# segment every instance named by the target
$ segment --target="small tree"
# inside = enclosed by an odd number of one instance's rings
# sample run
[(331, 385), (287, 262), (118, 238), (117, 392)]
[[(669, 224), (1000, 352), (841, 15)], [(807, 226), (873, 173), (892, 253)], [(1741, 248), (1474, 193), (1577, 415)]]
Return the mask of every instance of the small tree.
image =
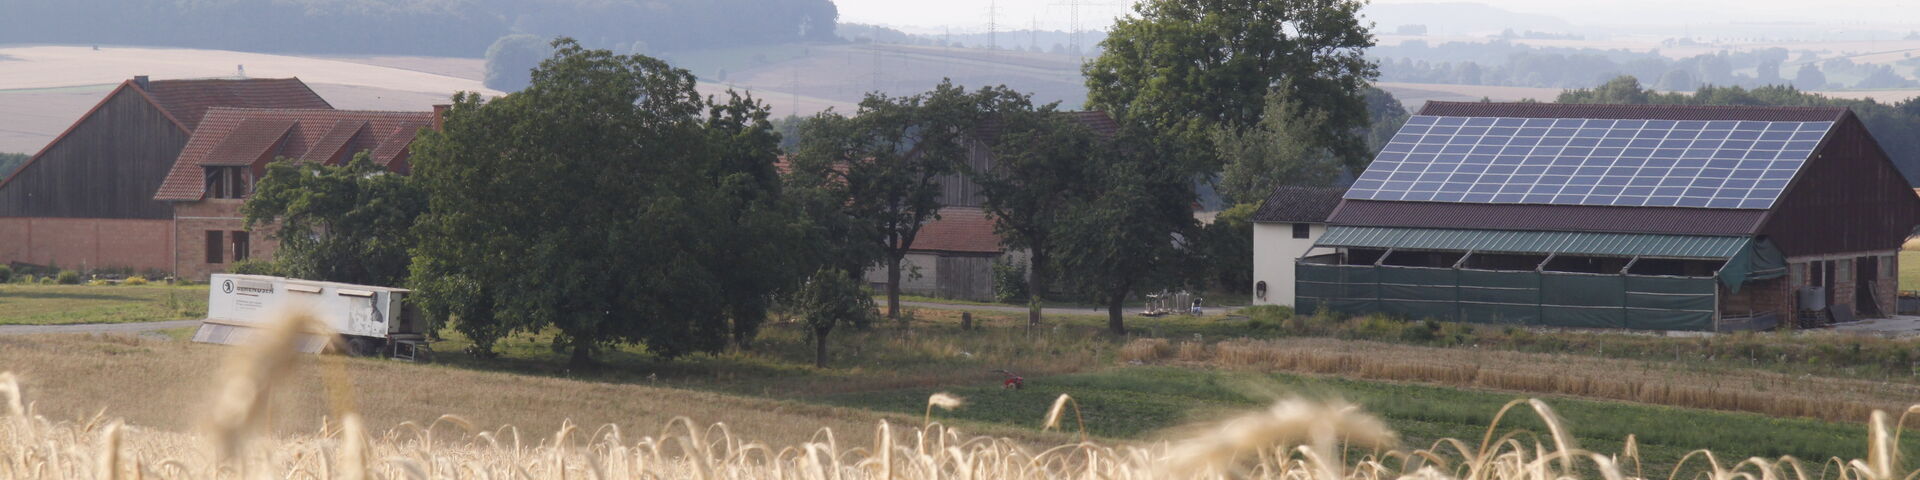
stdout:
[(876, 314), (871, 292), (843, 271), (827, 267), (813, 274), (795, 296), (794, 306), (809, 327), (816, 344), (816, 367), (825, 368), (827, 360), (827, 343), (830, 333), (838, 326), (843, 324), (859, 328), (866, 328)]

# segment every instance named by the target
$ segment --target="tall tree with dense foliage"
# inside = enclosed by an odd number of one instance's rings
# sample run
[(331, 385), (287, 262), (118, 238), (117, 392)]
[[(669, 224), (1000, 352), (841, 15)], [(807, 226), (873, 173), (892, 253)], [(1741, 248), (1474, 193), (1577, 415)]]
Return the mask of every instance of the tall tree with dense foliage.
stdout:
[(1091, 164), (1106, 151), (1107, 141), (1081, 122), (1056, 110), (1057, 104), (1034, 106), (1029, 96), (1015, 94), (1004, 97), (989, 107), (992, 135), (988, 140), (994, 161), (991, 169), (968, 170), (969, 177), (983, 190), (985, 199), (982, 206), (993, 218), (996, 231), (1007, 247), (1029, 251), (1030, 279), (1026, 291), (1029, 309), (1029, 325), (1038, 325), (1041, 315), (1041, 300), (1054, 276), (1054, 258), (1060, 226), (1075, 196), (1079, 194)]
[(1194, 196), (1189, 174), (1178, 166), (1149, 154), (1150, 150), (1131, 144), (1142, 135), (1124, 130), (1117, 135), (1115, 148), (1088, 166), (1088, 175), (1082, 181), (1086, 193), (1077, 197), (1063, 216), (1058, 240), (1060, 268), (1073, 274), (1065, 276), (1074, 286), (1097, 299), (1108, 308), (1108, 330), (1119, 336), (1126, 333), (1122, 308), (1126, 300), (1142, 289), (1179, 284), (1180, 262), (1191, 257), (1190, 242), (1198, 234), (1191, 206)]
[(568, 38), (554, 42), (555, 53), (534, 71), (528, 89), (488, 101), (470, 93), (460, 95), (446, 114), (443, 132), (424, 132), (413, 148), (414, 177), (429, 195), (429, 210), (418, 223), (419, 244), (411, 283), (431, 309), (456, 314), (458, 329), (484, 344), (512, 332), (556, 331), (554, 350), (569, 353), (574, 366), (590, 365), (595, 349), (634, 343), (663, 358), (723, 348), (732, 332), (728, 313), (742, 311), (727, 299), (771, 295), (778, 282), (741, 282), (721, 270), (740, 267), (739, 237), (755, 237), (786, 228), (776, 222), (765, 229), (740, 227), (738, 218), (765, 218), (751, 197), (766, 193), (778, 139), (766, 136), (765, 106), (737, 96), (720, 105), (699, 96), (691, 74), (652, 58), (585, 49)]
[(383, 169), (362, 152), (345, 165), (330, 165), (281, 159), (267, 165), (267, 175), (256, 184), (254, 193), (241, 208), (249, 229), (277, 223), (276, 237), (280, 245), (274, 260), (280, 272), (294, 277), (348, 283), (391, 286), (401, 286), (409, 274), (413, 236), (411, 230), (417, 217), (427, 209), (426, 194), (407, 177)]
[(1363, 93), (1369, 80), (1377, 76), (1377, 67), (1362, 55), (1375, 41), (1360, 18), (1361, 0), (1144, 0), (1136, 4), (1134, 14), (1119, 19), (1101, 45), (1104, 53), (1085, 66), (1090, 108), (1111, 111), (1119, 120), (1155, 133), (1158, 154), (1166, 160), (1191, 161), (1194, 173), (1217, 173), (1220, 161), (1206, 142), (1216, 127), (1251, 128), (1261, 120), (1269, 91), (1276, 88), (1307, 111), (1323, 112), (1327, 119), (1313, 128), (1334, 154), (1351, 165), (1361, 165), (1369, 157), (1363, 134), (1369, 122)]
[(1326, 139), (1318, 135), (1317, 127), (1328, 119), (1324, 112), (1308, 109), (1277, 91), (1266, 99), (1266, 113), (1253, 128), (1241, 129), (1222, 127), (1215, 129), (1213, 140), (1217, 153), (1226, 163), (1220, 184), (1221, 193), (1234, 203), (1258, 203), (1279, 185), (1304, 185), (1317, 186), (1331, 184), (1341, 174), (1341, 166)]
[(887, 274), (887, 317), (897, 318), (903, 260), (925, 222), (936, 219), (943, 202), (941, 178), (956, 173), (968, 154), (963, 139), (983, 119), (981, 100), (998, 94), (988, 88), (975, 95), (947, 81), (928, 92), (900, 98), (872, 92), (861, 102), (856, 116), (846, 117), (830, 111), (815, 116), (801, 126), (802, 138), (792, 162), (792, 174), (800, 187), (814, 190), (815, 205), (837, 205), (834, 211), (821, 213), (845, 224), (844, 233), (865, 238), (848, 238), (870, 244), (854, 249), (879, 255), (866, 265), (884, 264)]
[(0, 179), (4, 179), (9, 176), (16, 170), (30, 159), (32, 155), (21, 153), (0, 153)]

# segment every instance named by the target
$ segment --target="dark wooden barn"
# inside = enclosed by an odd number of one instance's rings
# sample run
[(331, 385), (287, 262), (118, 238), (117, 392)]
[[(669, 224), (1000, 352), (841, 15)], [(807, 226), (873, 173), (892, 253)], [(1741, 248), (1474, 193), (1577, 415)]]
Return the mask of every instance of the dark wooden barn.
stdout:
[(137, 76), (116, 86), (95, 106), (10, 176), (0, 181), (0, 262), (93, 269), (164, 270), (170, 266), (173, 208), (153, 196), (209, 107), (304, 108), (331, 109), (330, 105), (297, 79), (241, 79), (151, 80)]
[(1303, 258), (1296, 264), (1301, 308), (1533, 325), (1671, 330), (1727, 330), (1761, 328), (1796, 319), (1819, 322), (1890, 315), (1895, 310), (1899, 248), (1920, 223), (1920, 202), (1854, 113), (1840, 108), (1575, 105), (1431, 102), (1398, 134), (1348, 192), (1317, 245), (1339, 253)]

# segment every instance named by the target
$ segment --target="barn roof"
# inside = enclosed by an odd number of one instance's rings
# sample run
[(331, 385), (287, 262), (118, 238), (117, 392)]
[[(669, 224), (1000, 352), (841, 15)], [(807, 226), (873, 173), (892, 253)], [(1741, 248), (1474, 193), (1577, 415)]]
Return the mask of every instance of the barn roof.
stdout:
[(982, 210), (970, 208), (945, 208), (939, 212), (940, 218), (924, 224), (908, 250), (919, 252), (940, 252), (997, 254), (1005, 251), (995, 231), (992, 219)]
[(359, 151), (370, 151), (374, 161), (384, 167), (393, 168), (406, 157), (408, 146), (419, 129), (431, 126), (432, 112), (357, 111), (322, 109), (242, 109), (215, 107), (207, 110), (200, 127), (194, 132), (155, 196), (156, 201), (189, 201), (201, 199), (205, 189), (202, 167), (255, 165), (258, 161), (281, 157), (323, 161), (341, 159)]
[(202, 79), (152, 80), (144, 89), (162, 109), (166, 110), (190, 130), (197, 128), (208, 109), (217, 107), (293, 109), (329, 109), (333, 107), (297, 78), (276, 79)]
[(1251, 218), (1253, 222), (1325, 223), (1339, 205), (1345, 189), (1340, 188), (1293, 186), (1281, 186), (1274, 189)]
[(1848, 110), (1841, 108), (1809, 107), (1749, 107), (1577, 105), (1522, 103), (1438, 103), (1427, 106), (1395, 135), (1344, 197), (1349, 200), (1477, 204), (1508, 204), (1769, 210)]

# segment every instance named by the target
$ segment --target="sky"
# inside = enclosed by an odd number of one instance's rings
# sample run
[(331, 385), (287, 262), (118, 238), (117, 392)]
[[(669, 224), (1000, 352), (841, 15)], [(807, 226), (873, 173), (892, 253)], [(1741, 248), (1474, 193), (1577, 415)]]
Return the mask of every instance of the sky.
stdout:
[[(1804, 0), (1472, 0), (1517, 12), (1553, 15), (1586, 25), (1687, 25), (1740, 22), (1810, 21), (1842, 28), (1849, 26), (1905, 24), (1920, 26), (1920, 8), (1914, 8), (1915, 0), (1819, 0), (1815, 9)], [(990, 5), (1003, 31), (1028, 29), (1037, 22), (1042, 30), (1066, 30), (1071, 22), (1072, 0), (835, 0), (844, 22), (885, 24), (920, 33), (934, 33), (950, 28), (955, 32), (985, 32)], [(1082, 25), (1091, 30), (1111, 24), (1112, 18), (1130, 11), (1131, 0), (1079, 0)], [(1440, 3), (1433, 0), (1375, 0), (1375, 4)]]

